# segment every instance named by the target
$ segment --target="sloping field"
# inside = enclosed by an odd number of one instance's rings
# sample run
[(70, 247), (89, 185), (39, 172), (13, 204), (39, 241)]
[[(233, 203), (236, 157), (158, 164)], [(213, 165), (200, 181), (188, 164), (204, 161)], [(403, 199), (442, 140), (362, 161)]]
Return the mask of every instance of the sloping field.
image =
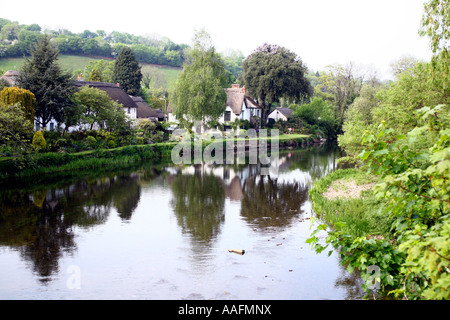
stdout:
[[(99, 58), (88, 57), (86, 56), (62, 55), (59, 55), (58, 59), (63, 69), (68, 71), (71, 73), (79, 72), (83, 72), (84, 68), (88, 65), (90, 61), (98, 60)], [(143, 67), (142, 70), (150, 69), (154, 68), (160, 70), (166, 79), (168, 88), (173, 84), (174, 84), (181, 69), (165, 66), (152, 65), (146, 64), (142, 64)], [(24, 62), (24, 58), (7, 58), (5, 59), (0, 59), (0, 72), (4, 72), (8, 70), (19, 70), (22, 66)]]

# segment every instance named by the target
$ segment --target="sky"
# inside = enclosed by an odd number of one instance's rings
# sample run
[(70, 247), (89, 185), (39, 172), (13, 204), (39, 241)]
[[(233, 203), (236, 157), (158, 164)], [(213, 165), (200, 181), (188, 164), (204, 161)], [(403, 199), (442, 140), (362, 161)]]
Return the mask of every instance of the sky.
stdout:
[(98, 30), (126, 32), (137, 35), (157, 35), (168, 38), (176, 43), (191, 44), (195, 31), (204, 28), (211, 36), (217, 51), (239, 50), (246, 56), (259, 46), (265, 43), (280, 45), (296, 53), (309, 68), (314, 71), (325, 70), (326, 66), (333, 64), (345, 64), (352, 62), (364, 69), (376, 70), (381, 79), (392, 78), (389, 65), (403, 56), (410, 55), (422, 60), (428, 60), (431, 56), (428, 39), (418, 35), (425, 0), (238, 0), (219, 1), (215, 0), (127, 0), (115, 1), (93, 0), (79, 0), (72, 2), (49, 0), (0, 0), (0, 18), (4, 18), (24, 24), (38, 23), (42, 28), (55, 29), (64, 28), (76, 33), (86, 30), (94, 31)]

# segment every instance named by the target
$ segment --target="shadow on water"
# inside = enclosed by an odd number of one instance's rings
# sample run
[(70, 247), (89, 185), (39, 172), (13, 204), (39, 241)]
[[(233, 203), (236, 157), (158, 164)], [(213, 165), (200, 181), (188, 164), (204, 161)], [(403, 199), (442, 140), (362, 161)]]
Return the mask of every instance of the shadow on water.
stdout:
[[(60, 262), (66, 256), (76, 257), (78, 248), (77, 236), (82, 229), (87, 235), (91, 230), (106, 225), (113, 211), (122, 223), (133, 224), (134, 215), (141, 204), (151, 206), (153, 198), (145, 194), (151, 191), (162, 197), (168, 192), (165, 212), (173, 216), (182, 236), (190, 239), (191, 252), (185, 254), (206, 263), (219, 242), (227, 219), (232, 219), (227, 209), (230, 204), (239, 205), (239, 220), (248, 228), (263, 236), (267, 230), (287, 230), (297, 224), (308, 200), (308, 191), (314, 181), (334, 170), (338, 151), (335, 146), (324, 145), (301, 150), (281, 151), (277, 163), (272, 163), (277, 172), (269, 175), (261, 175), (261, 164), (250, 164), (217, 165), (213, 163), (180, 166), (166, 165), (145, 165), (127, 170), (76, 177), (71, 181), (67, 178), (61, 181), (51, 176), (47, 183), (43, 177), (38, 184), (31, 184), (27, 181), (17, 181), (15, 186), (0, 186), (0, 248), (7, 248), (19, 253), (20, 259), (29, 267), (42, 286), (51, 283), (57, 274), (61, 273)], [(354, 299), (362, 296), (358, 279), (350, 277), (343, 268), (339, 277), (333, 285), (346, 291), (342, 299)], [(166, 231), (175, 239), (177, 230)], [(169, 257), (169, 261), (177, 261), (178, 257)], [(8, 294), (0, 290), (0, 296)], [(0, 249), (0, 262), (3, 253)], [(156, 225), (159, 220), (152, 220)]]

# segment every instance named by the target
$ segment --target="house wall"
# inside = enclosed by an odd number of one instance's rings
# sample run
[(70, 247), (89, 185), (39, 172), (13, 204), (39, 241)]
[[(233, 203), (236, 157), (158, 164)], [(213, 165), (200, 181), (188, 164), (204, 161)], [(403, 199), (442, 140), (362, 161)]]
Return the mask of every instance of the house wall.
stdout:
[(269, 114), (268, 119), (270, 119), (270, 118), (275, 120), (276, 121), (282, 120), (283, 121), (287, 121), (287, 119), (282, 113), (277, 110), (274, 110), (273, 112)]
[[(218, 122), (226, 125), (227, 123), (231, 123), (235, 121), (235, 119), (240, 119), (240, 116), (238, 116), (232, 111), (231, 107), (227, 106), (224, 113), (218, 118)], [(225, 112), (226, 112), (229, 111), (230, 113), (230, 121), (225, 121)]]
[[(128, 108), (123, 108), (125, 115), (127, 116), (133, 121), (133, 125), (137, 124), (136, 123), (137, 115), (137, 108), (130, 108), (130, 113), (128, 113)], [(89, 125), (80, 125), (76, 126), (72, 126), (66, 131), (71, 132), (85, 130), (90, 130), (91, 126)], [(48, 131), (53, 131), (58, 129), (58, 122), (54, 119), (53, 119), (47, 124), (46, 129)], [(35, 120), (34, 127), (36, 131), (41, 130), (44, 128), (40, 127), (37, 121), (40, 118), (36, 118)], [(95, 122), (91, 130), (99, 130), (100, 126), (96, 123)], [(63, 129), (65, 128), (65, 124), (60, 124), (60, 128)]]
[(133, 120), (136, 119), (137, 119), (137, 108), (128, 108), (124, 107), (123, 109), (125, 113), (129, 118)]

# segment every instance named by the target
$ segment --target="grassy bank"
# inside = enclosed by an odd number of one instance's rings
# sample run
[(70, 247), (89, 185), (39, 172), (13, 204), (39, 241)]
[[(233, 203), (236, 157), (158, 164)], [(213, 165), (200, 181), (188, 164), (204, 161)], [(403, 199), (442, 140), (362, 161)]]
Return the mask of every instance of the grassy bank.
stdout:
[(380, 204), (371, 188), (377, 181), (375, 177), (357, 169), (347, 169), (336, 171), (316, 182), (314, 186), (309, 192), (314, 210), (319, 218), (333, 228), (343, 223), (342, 231), (355, 237), (370, 236), (379, 235), (385, 237), (389, 235), (390, 222), (385, 220), (379, 213)]
[(64, 172), (78, 170), (93, 170), (101, 168), (117, 168), (141, 161), (149, 161), (158, 162), (166, 157), (170, 157), (170, 153), (175, 143), (158, 143), (158, 144), (135, 146), (128, 146), (111, 149), (92, 150), (76, 153), (41, 153), (29, 154), (24, 156), (3, 158), (0, 162), (0, 178), (23, 177), (51, 173)]
[[(173, 147), (178, 144), (175, 142), (168, 142), (166, 143), (157, 143), (149, 145), (135, 145), (127, 146), (111, 149), (106, 149), (92, 150), (75, 153), (62, 153), (58, 152), (48, 153), (34, 153), (22, 156), (0, 158), (0, 179), (5, 179), (17, 177), (27, 177), (44, 174), (68, 172), (78, 170), (95, 170), (101, 168), (121, 168), (142, 161), (157, 163), (163, 161), (164, 158), (170, 158)], [(279, 143), (280, 149), (291, 147), (298, 147), (304, 144), (312, 143), (307, 136), (303, 135), (288, 135), (279, 137)], [(202, 150), (212, 143), (218, 143), (213, 140), (202, 140)], [(228, 140), (222, 140), (223, 148), (226, 149)], [(267, 137), (268, 148), (270, 149), (271, 137)], [(236, 146), (240, 139), (233, 139)], [(194, 150), (194, 142), (191, 142), (191, 150)]]

